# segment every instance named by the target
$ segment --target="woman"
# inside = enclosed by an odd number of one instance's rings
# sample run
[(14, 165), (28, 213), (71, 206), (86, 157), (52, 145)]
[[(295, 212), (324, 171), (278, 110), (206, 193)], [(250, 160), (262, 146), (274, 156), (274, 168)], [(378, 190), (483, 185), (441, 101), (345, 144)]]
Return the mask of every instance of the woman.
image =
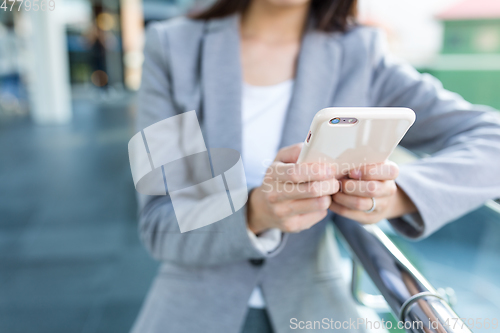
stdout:
[[(349, 0), (220, 0), (200, 15), (154, 24), (148, 29), (137, 128), (142, 129), (158, 121), (193, 109), (197, 111), (208, 147), (232, 148), (241, 152), (251, 192), (246, 207), (226, 219), (198, 230), (180, 234), (169, 196), (146, 198), (140, 214), (140, 226), (143, 242), (162, 265), (132, 332), (289, 332), (298, 321), (347, 320), (358, 316), (341, 274), (335, 245), (326, 216), (329, 212), (364, 223), (373, 223), (389, 218), (393, 227), (407, 237), (421, 238), (500, 193), (500, 177), (495, 166), (500, 163), (500, 120), (486, 108), (471, 105), (456, 95), (445, 91), (436, 80), (390, 59), (385, 52), (378, 31), (355, 24), (356, 1)], [(413, 108), (418, 119), (402, 141), (402, 146), (430, 154), (428, 158), (400, 168), (390, 163), (375, 166), (361, 174), (352, 172), (340, 185), (326, 165), (317, 164), (304, 169), (295, 164), (301, 145), (315, 112), (327, 106), (403, 106)], [(293, 191), (283, 191), (285, 181), (295, 183)], [(366, 192), (367, 180), (375, 181), (376, 187)], [(347, 328), (346, 332), (363, 332), (362, 328)], [(262, 183), (271, 184), (272, 191), (266, 191)]]

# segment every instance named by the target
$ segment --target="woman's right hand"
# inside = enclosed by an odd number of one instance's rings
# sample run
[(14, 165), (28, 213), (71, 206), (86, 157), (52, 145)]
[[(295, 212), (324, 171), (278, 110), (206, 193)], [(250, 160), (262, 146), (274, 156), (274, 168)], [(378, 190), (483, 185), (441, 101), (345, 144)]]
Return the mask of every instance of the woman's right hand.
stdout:
[(309, 228), (326, 217), (328, 208), (332, 202), (331, 195), (339, 191), (339, 183), (335, 176), (335, 171), (328, 164), (312, 163), (296, 164), (299, 155), (303, 144), (297, 144), (289, 147), (282, 148), (278, 153), (272, 165), (268, 168), (262, 185), (251, 192), (247, 207), (247, 221), (249, 229), (256, 234), (271, 228), (277, 228), (287, 233), (298, 232)]

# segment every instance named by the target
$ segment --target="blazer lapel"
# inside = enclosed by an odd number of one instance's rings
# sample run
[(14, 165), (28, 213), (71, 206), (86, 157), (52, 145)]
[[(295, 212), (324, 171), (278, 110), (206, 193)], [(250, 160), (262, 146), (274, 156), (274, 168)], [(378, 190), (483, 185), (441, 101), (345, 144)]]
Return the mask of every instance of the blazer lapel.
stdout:
[(202, 100), (203, 126), (205, 130), (207, 147), (216, 147), (231, 148), (241, 152), (241, 96), (242, 78), (240, 58), (240, 46), (238, 16), (234, 15), (226, 18), (208, 21), (203, 43), (201, 63), (202, 88)]
[[(231, 148), (241, 152), (242, 142), (241, 132), (242, 128), (241, 115), (242, 75), (240, 57), (239, 17), (235, 15), (229, 17), (208, 22), (206, 32), (204, 37), (201, 58), (201, 77), (203, 125), (206, 135), (207, 147), (218, 147)], [(305, 138), (311, 122), (316, 112), (325, 107), (331, 106), (338, 81), (342, 55), (340, 43), (328, 33), (310, 30), (304, 35), (299, 56), (293, 94), (286, 118), (280, 146), (287, 146), (301, 141)]]
[(339, 42), (329, 34), (319, 31), (309, 30), (304, 36), (299, 57), (292, 99), (289, 107), (282, 136), (281, 147), (291, 145), (302, 141), (306, 137), (312, 120), (317, 111), (323, 108), (331, 106), (338, 81), (341, 61), (341, 47)]

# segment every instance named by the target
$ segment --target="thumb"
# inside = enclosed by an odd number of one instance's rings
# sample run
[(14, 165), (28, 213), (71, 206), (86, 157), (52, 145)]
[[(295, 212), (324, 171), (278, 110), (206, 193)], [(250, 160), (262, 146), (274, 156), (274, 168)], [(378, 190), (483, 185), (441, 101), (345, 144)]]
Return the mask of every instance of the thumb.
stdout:
[(300, 153), (302, 149), (303, 143), (299, 143), (289, 146), (285, 147), (279, 150), (276, 156), (275, 161), (275, 162), (290, 163), (296, 163)]

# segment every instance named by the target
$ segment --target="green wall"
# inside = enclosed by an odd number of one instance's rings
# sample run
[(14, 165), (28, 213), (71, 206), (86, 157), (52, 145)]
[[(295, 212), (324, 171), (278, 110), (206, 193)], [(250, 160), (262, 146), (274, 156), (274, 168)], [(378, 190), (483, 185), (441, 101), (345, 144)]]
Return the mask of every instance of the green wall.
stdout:
[(500, 19), (487, 19), (483, 20), (458, 20), (444, 21), (444, 40), (441, 55), (436, 58), (434, 62), (425, 68), (420, 69), (421, 72), (427, 72), (439, 79), (445, 88), (459, 94), (471, 103), (488, 105), (500, 110)]
[(489, 19), (487, 20), (468, 20), (444, 21), (444, 37), (442, 54), (500, 54), (500, 19)]
[(420, 72), (426, 72), (434, 76), (442, 82), (444, 87), (449, 90), (459, 94), (468, 101), (475, 104), (479, 104), (488, 105), (500, 110), (500, 71), (471, 71), (449, 70), (421, 69)]

